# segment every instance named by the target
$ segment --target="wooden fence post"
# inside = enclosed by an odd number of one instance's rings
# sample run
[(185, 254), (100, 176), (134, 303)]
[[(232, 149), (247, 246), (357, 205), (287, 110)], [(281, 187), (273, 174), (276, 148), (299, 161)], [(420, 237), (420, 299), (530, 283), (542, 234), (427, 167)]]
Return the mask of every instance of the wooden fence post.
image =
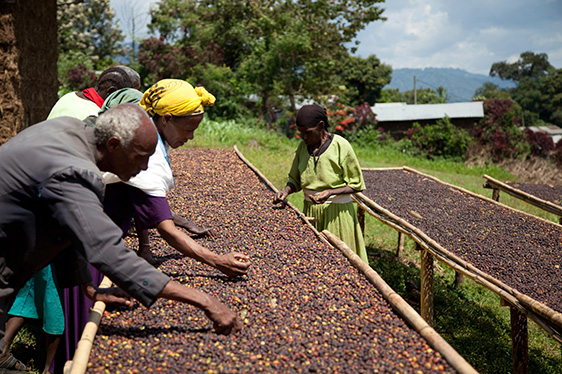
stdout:
[[(419, 247), (421, 255), (421, 298), (420, 302), (421, 306), (421, 316), (429, 325), (433, 327), (434, 323), (433, 319), (434, 315), (434, 289), (433, 256), (425, 249)], [(417, 248), (420, 245), (416, 243)]]
[(402, 232), (398, 231), (398, 242), (396, 256), (399, 258), (401, 258), (403, 253), (404, 245), (404, 235)]

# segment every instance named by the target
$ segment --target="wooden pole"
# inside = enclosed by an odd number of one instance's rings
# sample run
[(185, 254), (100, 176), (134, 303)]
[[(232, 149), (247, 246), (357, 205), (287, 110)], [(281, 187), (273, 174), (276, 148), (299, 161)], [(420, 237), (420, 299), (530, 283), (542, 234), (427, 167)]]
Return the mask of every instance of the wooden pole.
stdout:
[(511, 312), (511, 327), (512, 341), (513, 363), (513, 374), (528, 374), (528, 338), (527, 317), (515, 307), (511, 306), (510, 308)]
[(454, 283), (457, 288), (460, 284), (464, 283), (464, 276), (463, 274), (459, 272), (455, 272), (455, 278)]
[(402, 232), (398, 232), (398, 242), (396, 256), (399, 258), (401, 258), (403, 254), (404, 244), (404, 235)]
[[(80, 340), (77, 345), (72, 361), (68, 361), (64, 366), (64, 370), (65, 374), (82, 374), (86, 373), (88, 361), (95, 337), (98, 328), (106, 306), (102, 301), (96, 301), (92, 309), (90, 309), (89, 319), (84, 329)], [(112, 284), (110, 279), (105, 276), (99, 287), (102, 288), (109, 288)]]
[(502, 306), (509, 306), (511, 315), (511, 328), (512, 350), (513, 374), (528, 374), (528, 329), (527, 316), (506, 300), (502, 298), (500, 300)]
[(494, 201), (498, 201), (499, 203), (499, 199), (500, 193), (499, 189), (494, 188), (493, 191), (492, 198)]
[(421, 255), (421, 298), (420, 302), (421, 306), (421, 316), (429, 325), (433, 327), (434, 323), (433, 319), (434, 315), (434, 280), (433, 257), (429, 251), (422, 248), (416, 242), (416, 246), (419, 246)]

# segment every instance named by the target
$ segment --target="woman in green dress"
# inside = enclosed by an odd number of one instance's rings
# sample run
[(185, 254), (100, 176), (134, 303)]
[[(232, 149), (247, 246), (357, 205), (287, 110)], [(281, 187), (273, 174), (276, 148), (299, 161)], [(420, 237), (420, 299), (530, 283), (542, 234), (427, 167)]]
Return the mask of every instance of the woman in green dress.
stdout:
[(286, 187), (275, 195), (274, 203), (279, 203), (286, 199), (289, 194), (302, 190), (305, 198), (304, 205), (304, 214), (317, 219), (313, 224), (317, 230), (321, 231), (326, 229), (341, 239), (368, 264), (368, 260), (363, 238), (352, 200), (350, 194), (364, 190), (365, 186), (360, 166), (356, 156), (349, 142), (342, 137), (328, 132), (329, 121), (325, 109), (317, 104), (303, 106), (298, 112), (296, 122), (298, 130), (303, 141), (299, 145), (295, 154)]

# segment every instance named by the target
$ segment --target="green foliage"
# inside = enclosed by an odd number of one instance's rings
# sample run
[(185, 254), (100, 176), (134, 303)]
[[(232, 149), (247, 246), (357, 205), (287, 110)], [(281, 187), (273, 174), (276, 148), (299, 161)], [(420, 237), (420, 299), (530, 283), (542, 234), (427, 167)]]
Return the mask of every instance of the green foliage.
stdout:
[(472, 139), (466, 130), (457, 127), (453, 125), (447, 116), (433, 125), (426, 125), (422, 127), (419, 123), (414, 123), (413, 127), (407, 131), (406, 135), (411, 141), (413, 146), (417, 148), (418, 153), (428, 158), (440, 157), (461, 160), (466, 159), (466, 152), (470, 144)]
[(366, 102), (373, 106), (378, 101), (381, 95), (382, 88), (391, 81), (392, 69), (390, 65), (384, 64), (374, 55), (370, 55), (368, 58), (364, 59), (360, 57), (349, 56), (338, 75), (348, 90), (346, 95), (348, 104), (355, 106)]
[(380, 102), (405, 102), (408, 104), (414, 104), (415, 101), (418, 104), (437, 104), (446, 103), (448, 99), (447, 90), (441, 86), (436, 90), (428, 88), (417, 89), (415, 93), (411, 90), (405, 91), (402, 93), (397, 89), (387, 88), (382, 91)]
[[(115, 14), (109, 0), (86, 0), (79, 2), (71, 2), (63, 0), (57, 0), (57, 13), (59, 44), (59, 53), (66, 53), (72, 51), (84, 51), (97, 70), (112, 65), (114, 57), (124, 54), (125, 51), (121, 43), (125, 38), (119, 26), (119, 22), (114, 20)], [(81, 62), (86, 64), (86, 60)]]
[[(94, 69), (94, 65), (87, 53), (77, 50), (72, 50), (64, 53), (60, 53), (57, 64), (58, 72), (58, 76), (60, 84), (59, 89), (58, 96), (61, 97), (65, 94), (79, 89), (83, 87), (83, 85), (77, 84), (69, 79), (69, 72), (81, 65), (88, 71), (93, 74)], [(84, 84), (89, 83), (91, 75), (87, 73), (87, 77), (85, 74), (83, 81)]]
[(501, 89), (496, 84), (489, 82), (485, 82), (482, 86), (475, 91), (474, 95), (473, 100), (477, 100), (498, 99), (511, 99), (509, 92), (507, 90)]
[(346, 44), (352, 42), (359, 31), (369, 23), (381, 18), (382, 10), (376, 5), (383, 0), (335, 0), (330, 2), (309, 0), (293, 1), (282, 0), (276, 1), (257, 0), (252, 2), (215, 0), (162, 0), (152, 12), (151, 30), (158, 32), (177, 48), (188, 47), (192, 49), (195, 62), (202, 65), (208, 62), (220, 66), (227, 66), (253, 86), (253, 91), (261, 97), (261, 115), (267, 113), (271, 98), (280, 95), (288, 97), (291, 104), (291, 111), (295, 111), (295, 96), (304, 94), (313, 96), (332, 91), (334, 84), (333, 76), (348, 55)]
[(217, 99), (213, 107), (208, 109), (208, 114), (211, 119), (223, 118), (226, 119), (241, 119), (251, 117), (245, 101), (249, 91), (248, 84), (243, 81), (239, 80), (235, 73), (229, 68), (224, 66), (218, 66), (208, 63), (204, 65), (197, 65), (192, 68), (190, 83), (196, 86), (201, 85), (214, 95)]
[(548, 55), (545, 53), (536, 54), (532, 52), (528, 51), (522, 53), (517, 61), (513, 63), (510, 63), (506, 61), (494, 63), (490, 70), (490, 76), (497, 76), (506, 80), (510, 80), (519, 81), (524, 78), (534, 78), (542, 76), (548, 71), (553, 68), (548, 61)]
[(525, 138), (524, 134), (519, 130), (520, 125), (515, 106), (512, 100), (506, 99), (495, 99), (484, 101), (484, 118), (477, 123), (474, 128), (474, 136), (479, 143), (489, 152), (491, 158), (495, 161), (499, 161), (508, 158), (516, 158), (528, 154), (529, 150), (529, 145)]
[(523, 109), (525, 126), (536, 125), (541, 121), (562, 126), (562, 69), (555, 69), (548, 61), (548, 55), (544, 53), (538, 54), (531, 52), (523, 52), (518, 61), (511, 63), (505, 61), (494, 63), (490, 71), (490, 76), (497, 76), (503, 79), (510, 79), (517, 82), (517, 86), (509, 91), (510, 95)]

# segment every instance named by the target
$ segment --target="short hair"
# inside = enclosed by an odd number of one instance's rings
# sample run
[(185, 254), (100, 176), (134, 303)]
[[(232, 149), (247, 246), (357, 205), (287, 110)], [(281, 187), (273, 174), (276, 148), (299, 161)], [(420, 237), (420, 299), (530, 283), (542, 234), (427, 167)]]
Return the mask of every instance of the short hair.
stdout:
[(140, 106), (133, 104), (122, 104), (108, 110), (100, 115), (97, 120), (94, 129), (95, 145), (100, 145), (106, 143), (112, 137), (117, 137), (120, 141), (124, 149), (129, 150), (137, 130), (142, 124), (144, 118), (148, 120), (148, 116)]
[(98, 79), (95, 89), (99, 92), (107, 89), (108, 87), (113, 85), (116, 89), (127, 88), (133, 88), (136, 86), (136, 82), (133, 82), (128, 72), (124, 69), (122, 67), (116, 66), (107, 69), (101, 73)]
[[(132, 83), (136, 85), (138, 84), (140, 88), (141, 81), (141, 78), (139, 74), (139, 73), (132, 68), (128, 66), (124, 65), (119, 65), (115, 68), (119, 68), (125, 71), (129, 77)], [(131, 88), (135, 88), (137, 87), (133, 87)]]

